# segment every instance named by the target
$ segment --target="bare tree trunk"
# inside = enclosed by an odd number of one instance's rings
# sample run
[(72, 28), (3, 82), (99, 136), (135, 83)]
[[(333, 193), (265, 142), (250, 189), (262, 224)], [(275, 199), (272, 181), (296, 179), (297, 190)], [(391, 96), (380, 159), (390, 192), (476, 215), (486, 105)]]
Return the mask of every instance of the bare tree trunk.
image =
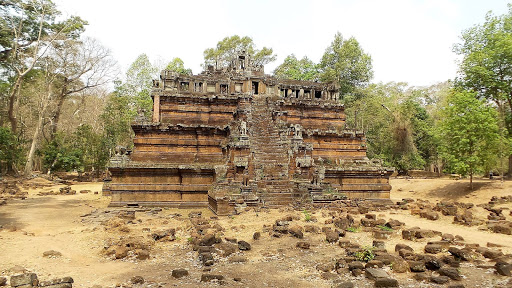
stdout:
[(44, 113), (40, 113), (35, 132), (34, 133), (30, 150), (27, 157), (27, 161), (25, 167), (24, 174), (25, 176), (29, 176), (32, 172), (33, 170), (33, 166), (35, 151), (39, 142), (40, 134), (41, 134), (44, 117)]
[(470, 169), (470, 189), (473, 190), (473, 171), (474, 170)]
[(509, 179), (512, 175), (512, 155), (509, 155), (508, 164), (508, 177)]
[(17, 100), (18, 93), (22, 83), (23, 77), (22, 75), (18, 75), (10, 93), (9, 97), (8, 118), (11, 125), (11, 130), (14, 136), (15, 134), (16, 136), (17, 128), (17, 121), (16, 114), (15, 110), (16, 110), (15, 104)]
[(51, 99), (51, 92), (50, 85), (46, 88), (48, 89), (45, 96), (43, 96), (39, 113), (37, 125), (32, 140), (31, 147), (27, 156), (27, 159), (24, 171), (24, 176), (28, 176), (32, 173), (33, 169), (35, 152), (38, 145), (39, 144), (39, 140), (41, 136), (44, 123), (44, 116), (46, 112), (48, 106)]
[(55, 139), (55, 136), (57, 132), (58, 126), (59, 120), (60, 122), (61, 110), (66, 96), (60, 95), (57, 104), (55, 112), (53, 119), (52, 125), (50, 131), (50, 141)]

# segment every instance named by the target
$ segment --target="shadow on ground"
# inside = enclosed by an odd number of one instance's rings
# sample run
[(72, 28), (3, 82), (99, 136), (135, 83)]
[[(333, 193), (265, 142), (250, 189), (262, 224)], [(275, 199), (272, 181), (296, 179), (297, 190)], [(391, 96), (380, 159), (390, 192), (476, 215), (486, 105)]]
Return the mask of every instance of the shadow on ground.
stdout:
[(456, 182), (449, 184), (437, 189), (430, 191), (427, 195), (433, 198), (438, 198), (442, 201), (452, 200), (453, 201), (458, 201), (464, 198), (470, 194), (474, 192), (478, 192), (479, 190), (492, 188), (493, 184), (492, 182), (474, 182), (472, 190), (468, 182), (460, 182)]

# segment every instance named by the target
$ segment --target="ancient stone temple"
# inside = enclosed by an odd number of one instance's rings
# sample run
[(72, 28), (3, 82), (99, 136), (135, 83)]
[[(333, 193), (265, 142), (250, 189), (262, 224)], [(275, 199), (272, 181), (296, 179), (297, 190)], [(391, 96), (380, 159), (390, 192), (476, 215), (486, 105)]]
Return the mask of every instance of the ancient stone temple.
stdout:
[(264, 74), (263, 67), (251, 64), (249, 55), (242, 54), (221, 70), (210, 67), (199, 75), (189, 76), (163, 70), (151, 93), (154, 105), (151, 121), (142, 117), (131, 125), (135, 134), (133, 151), (120, 150), (108, 165), (112, 180), (104, 184), (104, 194), (112, 196), (111, 205), (194, 207), (209, 207), (218, 214), (230, 214), (236, 205), (275, 206), (301, 202), (314, 202), (323, 203), (345, 198), (389, 199), (391, 169), (382, 168), (378, 161), (371, 161), (366, 156), (365, 136), (362, 132), (350, 131), (345, 128), (344, 106), (338, 102), (338, 88), (336, 84), (278, 79)]

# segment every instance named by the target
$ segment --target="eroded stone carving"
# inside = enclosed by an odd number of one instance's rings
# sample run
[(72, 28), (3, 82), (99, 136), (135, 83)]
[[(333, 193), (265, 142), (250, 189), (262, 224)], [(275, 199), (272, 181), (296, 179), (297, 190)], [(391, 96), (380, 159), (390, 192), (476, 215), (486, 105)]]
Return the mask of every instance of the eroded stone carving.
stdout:
[[(387, 180), (393, 171), (367, 159), (364, 133), (357, 131), (345, 131), (344, 106), (338, 102), (338, 88), (336, 84), (280, 79), (264, 74), (263, 67), (251, 64), (249, 55), (243, 53), (226, 67), (209, 67), (199, 75), (179, 75), (170, 71), (163, 71), (152, 92), (154, 101), (152, 122), (144, 118), (134, 123), (131, 127), (135, 133), (134, 148), (132, 155), (122, 152), (123, 161), (117, 154), (108, 165), (113, 181), (104, 187), (104, 194), (113, 196), (111, 205), (165, 205), (179, 207), (209, 207), (219, 215), (233, 212), (235, 200), (245, 199), (248, 204), (274, 206), (285, 205), (301, 199), (331, 199), (335, 200), (341, 197), (389, 199), (390, 186)], [(331, 197), (320, 197), (327, 192)]]

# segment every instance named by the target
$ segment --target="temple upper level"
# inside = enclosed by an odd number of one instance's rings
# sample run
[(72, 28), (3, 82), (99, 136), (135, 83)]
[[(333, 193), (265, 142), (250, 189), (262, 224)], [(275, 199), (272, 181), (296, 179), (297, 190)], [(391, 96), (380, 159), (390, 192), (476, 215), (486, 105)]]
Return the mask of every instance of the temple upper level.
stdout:
[(207, 66), (205, 71), (197, 75), (186, 75), (167, 70), (162, 70), (159, 80), (154, 80), (153, 85), (154, 86), (153, 95), (157, 94), (162, 96), (179, 94), (188, 95), (204, 95), (235, 96), (244, 94), (251, 95), (257, 95), (261, 94), (270, 95), (274, 95), (281, 98), (294, 99), (308, 99), (316, 101), (336, 101), (339, 97), (339, 86), (332, 82), (328, 83), (282, 79), (269, 75), (265, 75), (263, 66), (252, 64), (251, 60), (249, 55), (244, 53), (233, 59), (226, 67), (217, 68), (211, 65)]

